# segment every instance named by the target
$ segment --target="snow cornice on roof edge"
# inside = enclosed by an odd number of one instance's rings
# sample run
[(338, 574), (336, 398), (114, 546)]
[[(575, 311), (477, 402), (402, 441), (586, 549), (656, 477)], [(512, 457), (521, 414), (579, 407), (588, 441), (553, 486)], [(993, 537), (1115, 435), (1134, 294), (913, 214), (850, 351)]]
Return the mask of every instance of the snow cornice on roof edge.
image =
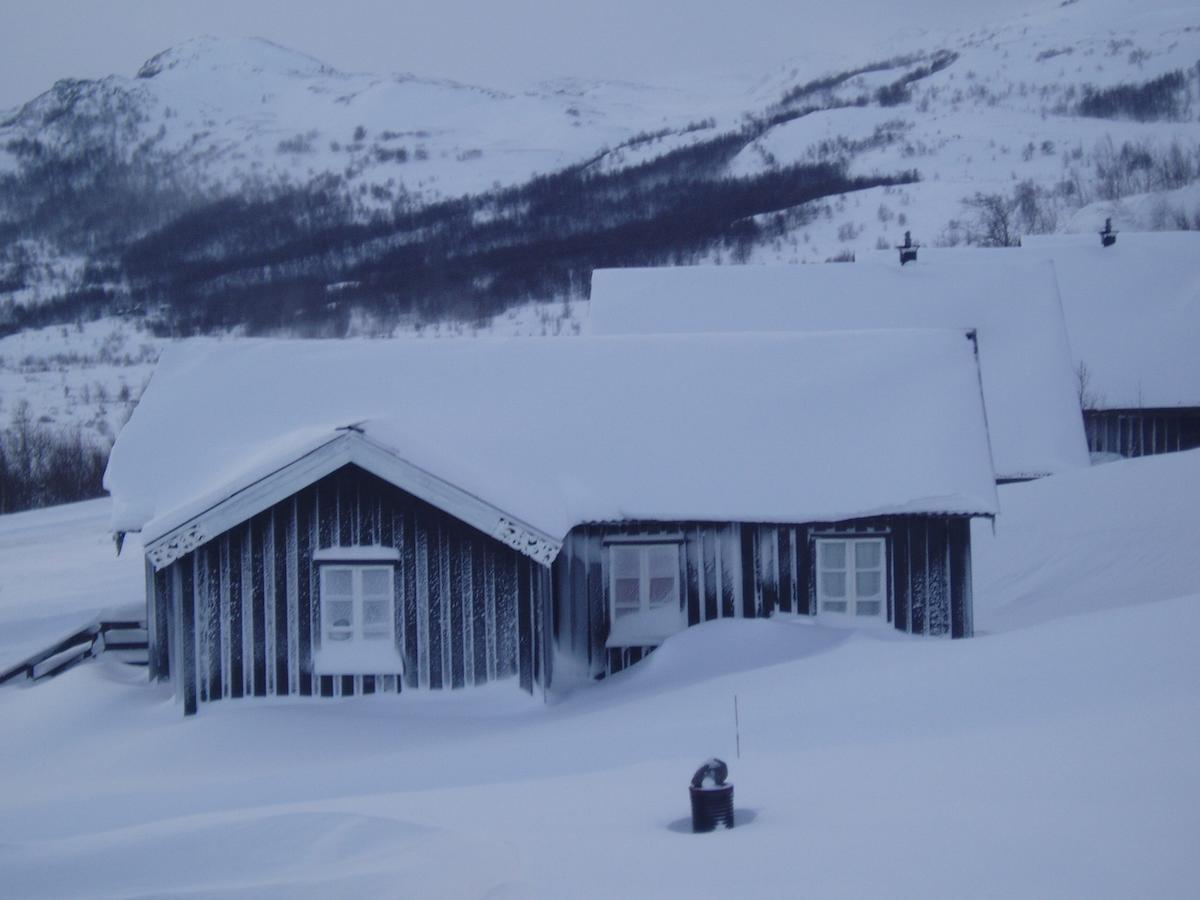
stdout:
[(202, 544), (281, 501), (348, 464), (354, 464), (489, 535), (546, 567), (551, 564), (561, 548), (561, 541), (405, 460), (390, 450), (355, 430), (342, 430), (340, 434), (251, 483), (197, 509), (184, 509), (149, 524), (142, 530), (147, 556), (156, 570), (164, 568)]

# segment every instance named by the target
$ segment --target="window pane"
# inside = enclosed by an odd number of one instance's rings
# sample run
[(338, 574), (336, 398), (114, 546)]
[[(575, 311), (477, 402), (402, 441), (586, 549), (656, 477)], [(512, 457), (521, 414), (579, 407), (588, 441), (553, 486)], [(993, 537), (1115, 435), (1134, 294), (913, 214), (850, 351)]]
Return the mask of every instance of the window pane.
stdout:
[(880, 594), (882, 583), (882, 573), (877, 571), (860, 572), (856, 573), (856, 592), (859, 597), (872, 597)]
[(364, 629), (371, 626), (383, 625), (389, 623), (391, 618), (388, 600), (363, 600), (363, 621)]
[(827, 597), (840, 598), (846, 596), (846, 576), (844, 572), (823, 572), (821, 578), (821, 591), (823, 596)]
[(844, 613), (847, 609), (847, 601), (843, 600), (839, 601), (831, 601), (827, 600), (822, 602), (821, 606), (824, 611)]
[(842, 541), (823, 541), (820, 543), (821, 561), (822, 567), (828, 569), (846, 569), (846, 543)]
[(326, 621), (332, 627), (351, 627), (353, 623), (353, 602), (349, 600), (324, 600), (326, 611)]
[(343, 641), (350, 640), (353, 635), (353, 600), (335, 600), (323, 599), (322, 602), (325, 610), (326, 632), (327, 638), (332, 641)]
[(651, 608), (673, 604), (677, 601), (676, 580), (673, 576), (670, 577), (651, 577), (649, 587), (649, 603)]
[(882, 606), (882, 601), (878, 600), (868, 601), (863, 601), (859, 600), (856, 605), (856, 614), (860, 616), (879, 616)]
[(329, 595), (351, 596), (353, 592), (352, 579), (352, 571), (344, 568), (325, 569), (324, 592)]
[(857, 568), (881, 568), (882, 544), (876, 541), (861, 541), (855, 544), (855, 559)]
[(669, 577), (674, 578), (678, 572), (678, 553), (676, 545), (662, 545), (645, 547), (647, 556), (649, 573), (652, 579), (658, 577)]
[(640, 578), (640, 561), (641, 553), (640, 548), (612, 546), (611, 551), (611, 563), (613, 567), (614, 576), (618, 578), (629, 577)]
[(614, 583), (615, 594), (614, 599), (614, 605), (615, 611), (618, 616), (637, 611), (640, 607), (640, 578), (617, 578)]
[(377, 568), (362, 570), (362, 590), (364, 595), (386, 595), (391, 593), (390, 574), (388, 570)]

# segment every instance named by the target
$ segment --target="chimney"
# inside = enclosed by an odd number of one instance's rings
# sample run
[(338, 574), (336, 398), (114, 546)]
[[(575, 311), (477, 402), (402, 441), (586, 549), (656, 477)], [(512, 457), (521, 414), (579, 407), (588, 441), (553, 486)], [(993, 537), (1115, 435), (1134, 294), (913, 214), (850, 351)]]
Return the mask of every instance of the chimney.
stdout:
[(1112, 228), (1111, 222), (1111, 218), (1106, 218), (1106, 223), (1103, 230), (1099, 232), (1103, 247), (1108, 247), (1113, 245), (1116, 241), (1117, 231)]
[(899, 253), (901, 266), (917, 260), (917, 251), (919, 244), (913, 242), (911, 238), (911, 232), (906, 231), (904, 237), (904, 243), (897, 246)]

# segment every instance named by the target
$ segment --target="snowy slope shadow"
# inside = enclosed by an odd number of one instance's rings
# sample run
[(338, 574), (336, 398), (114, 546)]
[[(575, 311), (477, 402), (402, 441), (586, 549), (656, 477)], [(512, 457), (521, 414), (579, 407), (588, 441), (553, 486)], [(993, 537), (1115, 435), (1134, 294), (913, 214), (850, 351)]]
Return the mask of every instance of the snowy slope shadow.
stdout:
[[(591, 702), (617, 701), (675, 689), (728, 675), (806, 659), (829, 652), (862, 631), (820, 626), (806, 619), (779, 617), (771, 619), (730, 619), (716, 620), (687, 628), (671, 637), (642, 661), (606, 679), (586, 692)], [(889, 629), (869, 629), (865, 633), (885, 640), (905, 637)]]

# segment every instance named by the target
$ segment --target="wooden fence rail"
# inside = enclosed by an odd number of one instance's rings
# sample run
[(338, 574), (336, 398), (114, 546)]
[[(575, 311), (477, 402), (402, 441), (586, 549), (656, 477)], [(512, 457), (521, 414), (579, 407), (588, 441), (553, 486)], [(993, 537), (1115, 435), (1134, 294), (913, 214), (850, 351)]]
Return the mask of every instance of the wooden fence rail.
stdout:
[(127, 663), (145, 665), (148, 651), (145, 621), (135, 620), (100, 620), (87, 625), (52, 645), (32, 655), (17, 665), (0, 672), (0, 685), (12, 682), (37, 681), (56, 676), (82, 662), (106, 652), (116, 652)]

